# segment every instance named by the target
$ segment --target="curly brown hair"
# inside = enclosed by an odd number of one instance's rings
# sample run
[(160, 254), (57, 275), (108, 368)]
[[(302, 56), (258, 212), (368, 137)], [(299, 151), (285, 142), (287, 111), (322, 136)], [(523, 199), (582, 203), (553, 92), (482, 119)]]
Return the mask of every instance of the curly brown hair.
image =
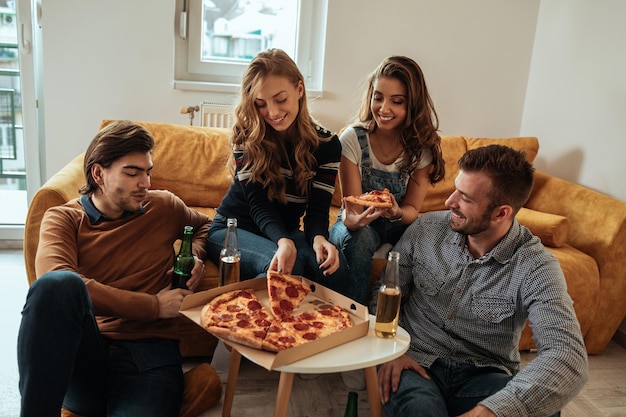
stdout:
[(375, 132), (377, 128), (371, 109), (371, 103), (374, 93), (374, 85), (379, 78), (388, 78), (397, 79), (405, 86), (407, 94), (407, 113), (401, 133), (401, 144), (409, 156), (405, 161), (401, 169), (412, 173), (419, 164), (421, 155), (423, 149), (430, 149), (433, 157), (433, 168), (429, 176), (429, 181), (433, 184), (443, 179), (445, 174), (445, 170), (441, 147), (441, 139), (438, 133), (438, 118), (431, 98), (428, 92), (423, 73), (418, 64), (413, 60), (405, 56), (389, 56), (373, 71), (368, 80), (368, 85), (357, 116), (358, 120), (363, 126), (367, 126), (370, 133)]

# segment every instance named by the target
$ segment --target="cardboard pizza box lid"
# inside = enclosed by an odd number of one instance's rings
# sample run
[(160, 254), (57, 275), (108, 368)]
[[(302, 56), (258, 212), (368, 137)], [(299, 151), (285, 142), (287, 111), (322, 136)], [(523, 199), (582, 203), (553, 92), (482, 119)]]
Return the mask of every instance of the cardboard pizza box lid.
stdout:
[[(349, 313), (353, 322), (353, 326), (325, 337), (277, 353), (256, 349), (226, 340), (224, 342), (234, 347), (245, 357), (268, 370), (272, 370), (337, 346), (366, 335), (369, 327), (369, 315), (366, 307), (320, 284), (302, 277), (295, 277), (311, 288), (311, 291), (296, 310), (295, 314), (310, 310), (323, 308), (329, 304), (341, 307)], [(253, 289), (263, 305), (270, 311), (266, 277), (261, 277), (192, 294), (185, 297), (181, 307), (181, 313), (195, 323), (200, 326), (200, 312), (206, 303), (222, 293), (238, 289)]]

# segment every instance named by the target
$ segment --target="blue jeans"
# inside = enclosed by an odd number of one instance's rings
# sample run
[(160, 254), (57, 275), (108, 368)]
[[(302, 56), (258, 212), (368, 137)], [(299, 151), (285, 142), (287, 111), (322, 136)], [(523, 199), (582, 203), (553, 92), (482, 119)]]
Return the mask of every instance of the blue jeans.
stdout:
[(18, 364), (20, 377), (19, 386), (21, 397), (21, 416), (59, 416), (61, 406), (81, 415), (92, 417), (104, 416), (115, 417), (146, 416), (178, 417), (183, 395), (182, 362), (176, 340), (148, 339), (133, 341), (114, 341), (103, 337), (98, 330), (91, 301), (85, 285), (79, 275), (69, 271), (56, 271), (45, 274), (34, 282), (29, 290), (22, 314), (22, 320), (18, 336)]
[(330, 241), (337, 246), (346, 258), (348, 266), (348, 277), (349, 297), (364, 305), (368, 305), (370, 298), (370, 279), (372, 267), (372, 254), (384, 243), (396, 244), (408, 225), (393, 223), (386, 219), (382, 218), (377, 219), (365, 227), (352, 231), (348, 230), (342, 221), (340, 212), (336, 222), (330, 229)]
[[(289, 236), (293, 241), (297, 249), (297, 258), (292, 273), (294, 275), (301, 275), (345, 295), (349, 289), (346, 279), (347, 273), (346, 261), (341, 252), (339, 253), (340, 259), (340, 267), (334, 274), (327, 276), (323, 275), (324, 271), (319, 268), (314, 250), (306, 240), (304, 232), (295, 229)], [(240, 274), (242, 280), (258, 277), (265, 276), (271, 262), (277, 249), (276, 243), (266, 237), (238, 228), (237, 235), (239, 249), (241, 253)], [(224, 240), (226, 233), (226, 220), (222, 215), (216, 214), (208, 234), (206, 247), (208, 256), (215, 264), (219, 265), (220, 252), (223, 247)]]
[[(459, 416), (476, 406), (479, 402), (502, 389), (513, 377), (496, 368), (483, 368), (468, 364), (458, 363), (443, 359), (437, 359), (430, 368), (425, 370), (431, 379), (427, 380), (412, 370), (403, 371), (397, 392), (391, 394), (389, 403), (383, 405), (385, 413), (390, 417), (418, 416), (423, 417), (440, 417)], [(560, 413), (553, 415), (558, 417)]]

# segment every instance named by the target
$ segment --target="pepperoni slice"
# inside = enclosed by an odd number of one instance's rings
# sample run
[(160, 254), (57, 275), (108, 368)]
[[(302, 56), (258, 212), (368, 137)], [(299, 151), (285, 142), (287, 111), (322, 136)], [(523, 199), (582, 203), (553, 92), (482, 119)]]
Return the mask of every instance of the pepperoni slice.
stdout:
[(302, 314), (301, 317), (304, 320), (312, 320), (316, 317), (314, 313), (306, 312)]
[(220, 314), (218, 318), (219, 318), (220, 321), (224, 322), (228, 322), (233, 320), (234, 318), (235, 317), (231, 314), (229, 314), (223, 313), (225, 314)]
[(276, 286), (275, 285), (271, 285), (270, 288), (270, 294), (272, 297), (276, 297), (279, 293), (279, 288)]
[(295, 343), (295, 338), (294, 338), (291, 336), (282, 336), (277, 339), (281, 342), (286, 343)]
[(249, 301), (247, 307), (252, 311), (254, 311), (262, 309), (262, 305), (256, 300)]
[(270, 325), (272, 323), (265, 319), (256, 319), (255, 322), (256, 325), (260, 327), (266, 327)]
[(249, 291), (242, 291), (237, 295), (240, 297), (249, 299), (253, 298), (252, 295)]
[(290, 298), (296, 298), (299, 296), (299, 292), (297, 288), (295, 286), (291, 285), (286, 287), (285, 292)]
[(302, 335), (303, 338), (310, 341), (318, 339), (318, 338), (317, 334), (313, 333), (306, 333)]
[(239, 320), (236, 325), (241, 328), (247, 328), (252, 327), (252, 323), (250, 321), (246, 320)]
[(257, 331), (259, 330), (253, 332), (253, 333), (256, 338), (263, 339), (265, 338), (265, 332), (263, 331)]
[(238, 305), (232, 304), (230, 304), (226, 306), (227, 311), (232, 312), (234, 312), (241, 311), (241, 307)]
[(236, 314), (236, 318), (239, 320), (249, 320), (250, 318), (248, 314), (241, 312)]
[(299, 331), (304, 331), (308, 330), (310, 326), (306, 323), (295, 323), (293, 328)]
[(279, 304), (280, 308), (287, 311), (293, 311), (294, 307), (292, 302), (288, 300), (281, 300)]
[(311, 321), (311, 326), (315, 327), (313, 328), (322, 329), (324, 327), (324, 323), (319, 321), (313, 321), (312, 323)]

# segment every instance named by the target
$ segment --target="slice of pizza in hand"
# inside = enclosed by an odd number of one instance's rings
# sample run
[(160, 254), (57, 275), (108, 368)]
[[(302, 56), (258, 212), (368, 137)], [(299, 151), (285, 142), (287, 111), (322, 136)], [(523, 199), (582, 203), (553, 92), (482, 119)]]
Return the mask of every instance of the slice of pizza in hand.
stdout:
[(347, 196), (346, 200), (352, 203), (357, 204), (368, 207), (385, 208), (389, 208), (393, 207), (393, 200), (392, 196), (390, 192), (387, 188), (380, 190), (373, 190), (369, 192), (364, 193), (358, 196)]
[(290, 315), (300, 304), (304, 300), (311, 290), (298, 279), (290, 275), (277, 272), (270, 269), (267, 274), (267, 284), (270, 307), (271, 311), (277, 319), (281, 320)]

